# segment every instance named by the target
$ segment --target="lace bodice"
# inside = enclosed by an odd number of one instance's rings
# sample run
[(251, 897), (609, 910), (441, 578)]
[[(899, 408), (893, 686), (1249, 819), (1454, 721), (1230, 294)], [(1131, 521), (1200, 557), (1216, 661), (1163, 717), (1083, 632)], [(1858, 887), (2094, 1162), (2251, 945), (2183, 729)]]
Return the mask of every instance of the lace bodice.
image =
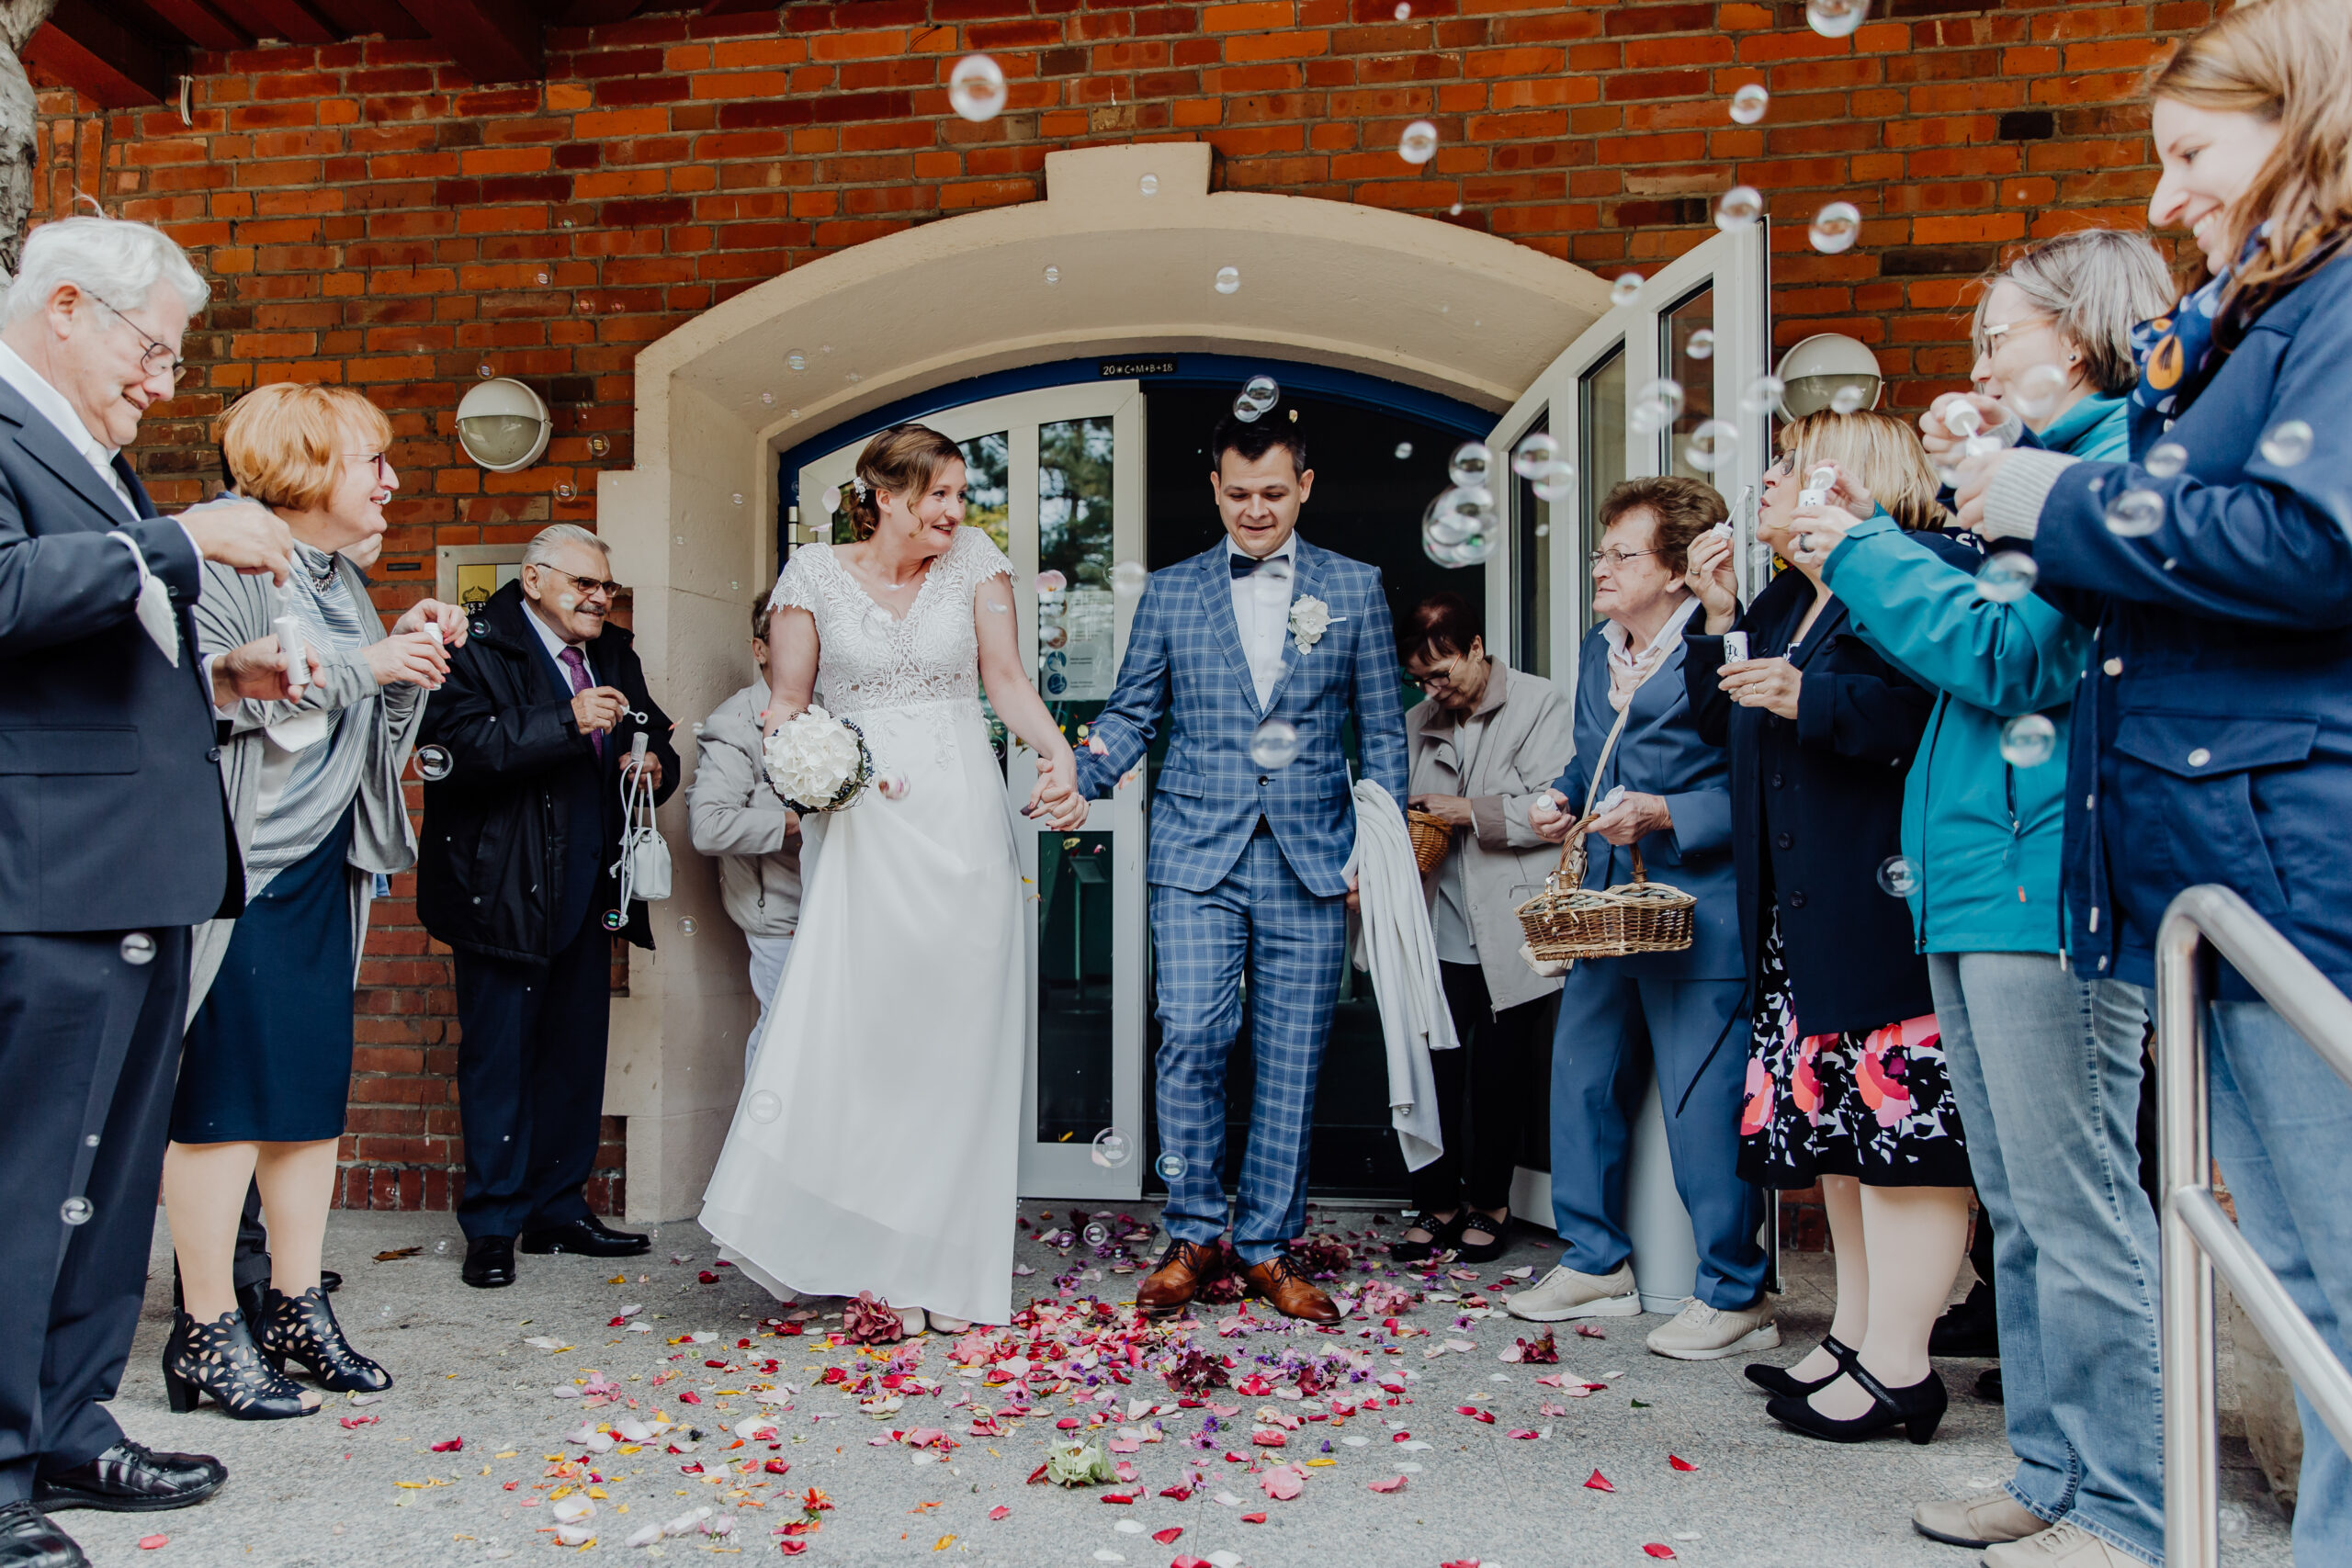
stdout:
[(816, 701), (835, 715), (961, 699), (978, 703), (979, 689), (974, 604), (977, 588), (990, 577), (1012, 574), (1012, 564), (983, 531), (964, 525), (946, 552), (933, 561), (903, 620), (875, 603), (827, 544), (804, 545), (791, 556), (771, 596), (770, 606), (789, 605), (808, 610), (815, 619), (821, 642)]

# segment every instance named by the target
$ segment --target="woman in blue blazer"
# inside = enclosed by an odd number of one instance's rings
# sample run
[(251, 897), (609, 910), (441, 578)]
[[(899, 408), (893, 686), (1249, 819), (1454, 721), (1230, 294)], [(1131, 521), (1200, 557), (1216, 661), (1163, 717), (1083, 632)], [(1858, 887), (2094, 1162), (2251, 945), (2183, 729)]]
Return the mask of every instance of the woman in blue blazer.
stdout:
[[(2075, 700), (2062, 894), (2067, 948), (2080, 972), (2150, 986), (2155, 935), (2169, 901), (2188, 885), (2231, 887), (2340, 987), (2352, 987), (2352, 861), (2342, 841), (2352, 810), (2352, 177), (2343, 149), (2352, 117), (2352, 41), (2339, 0), (2267, 0), (2239, 8), (2184, 44), (2153, 81), (2152, 133), (2164, 173), (2149, 207), (2152, 224), (2188, 230), (2212, 279), (2143, 332), (2129, 462), (2095, 462), (2015, 449), (1966, 461), (1957, 491), (1962, 521), (2002, 541), (2030, 541), (2044, 593), (2095, 629), (2097, 659)], [(2339, 1359), (2352, 1359), (2352, 1093), (2227, 964), (2209, 1017), (2211, 1143), (2245, 1235)], [(2303, 1405), (2304, 1452), (2294, 1536), (2299, 1563), (2352, 1562), (2352, 1468), (2332, 1433)]]
[[(1907, 892), (1917, 872), (1900, 856), (1903, 780), (1923, 734), (1933, 696), (1868, 645), (1792, 536), (1806, 477), (1825, 464), (1860, 476), (1896, 519), (1917, 530), (1939, 522), (1935, 477), (1915, 434), (1889, 415), (1811, 414), (1782, 430), (1782, 460), (1766, 472), (1758, 536), (1798, 564), (1776, 576), (1736, 625), (1748, 638), (1747, 658), (1726, 661), (1723, 639), (1737, 615), (1730, 540), (1702, 541), (1689, 570), (1707, 616), (1687, 637), (1684, 674), (1701, 734), (1730, 750), (1735, 861), (1754, 1014), (1740, 1174), (1769, 1188), (1799, 1189), (1820, 1181), (1838, 1264), (1838, 1308), (1829, 1340), (1793, 1369), (1751, 1367), (1750, 1377), (1776, 1393), (1769, 1413), (1806, 1436), (1852, 1442), (1900, 1424), (1917, 1443), (1929, 1440), (1945, 1406), (1945, 1390), (1928, 1362), (1927, 1337), (1960, 1264), (1968, 1223), (1966, 1149), (1933, 1010), (1927, 969), (1894, 896)], [(1925, 532), (1921, 542), (1957, 561), (1973, 557), (1969, 547)]]

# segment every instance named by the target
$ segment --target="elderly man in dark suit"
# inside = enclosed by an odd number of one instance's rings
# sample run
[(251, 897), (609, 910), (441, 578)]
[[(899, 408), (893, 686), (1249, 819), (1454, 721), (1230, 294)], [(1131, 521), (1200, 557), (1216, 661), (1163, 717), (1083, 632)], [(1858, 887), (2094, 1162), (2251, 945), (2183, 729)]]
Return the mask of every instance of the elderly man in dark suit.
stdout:
[(0, 1231), (0, 1568), (75, 1568), (87, 1559), (46, 1515), (73, 1507), (149, 1512), (202, 1501), (226, 1475), (212, 1458), (153, 1452), (128, 1439), (108, 1412), (139, 1315), (185, 1011), (191, 924), (241, 907), (243, 886), (218, 769), (213, 711), (238, 698), (289, 695), (274, 638), (199, 661), (189, 607), (200, 593), (204, 558), (283, 579), (291, 544), (286, 526), (259, 507), (236, 502), (161, 519), (122, 455), (146, 409), (173, 392), (184, 328), (209, 291), (173, 241), (142, 224), (81, 217), (43, 226), (28, 239), (0, 329), (0, 1102), (7, 1106), (0, 1173), (11, 1216)]
[(609, 1014), (611, 936), (653, 945), (643, 902), (621, 903), (614, 872), (623, 837), (622, 783), (640, 764), (657, 802), (675, 788), (679, 768), (669, 720), (650, 697), (628, 630), (606, 623), (616, 588), (603, 542), (577, 525), (546, 527), (526, 547), (519, 577), (482, 604), (425, 716), (421, 741), (447, 750), (447, 776), (427, 783), (418, 876), (418, 913), (429, 934), (453, 947), (461, 1036), (458, 1073), (468, 1173), (458, 1213), (469, 1243), (460, 1277), (476, 1289), (513, 1284), (515, 1251), (616, 1257), (647, 1252), (648, 1237), (608, 1228), (589, 1209), (583, 1191), (598, 1147)]

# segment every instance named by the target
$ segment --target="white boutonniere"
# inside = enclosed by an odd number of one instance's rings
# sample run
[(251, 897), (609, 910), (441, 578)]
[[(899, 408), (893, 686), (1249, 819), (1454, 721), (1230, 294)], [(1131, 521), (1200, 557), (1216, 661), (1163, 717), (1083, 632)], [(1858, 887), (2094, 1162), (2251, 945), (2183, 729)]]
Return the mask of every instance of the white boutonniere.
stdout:
[(1333, 617), (1324, 601), (1310, 595), (1296, 599), (1290, 607), (1288, 627), (1292, 634), (1295, 647), (1302, 653), (1308, 651), (1320, 639), (1328, 626), (1346, 617)]

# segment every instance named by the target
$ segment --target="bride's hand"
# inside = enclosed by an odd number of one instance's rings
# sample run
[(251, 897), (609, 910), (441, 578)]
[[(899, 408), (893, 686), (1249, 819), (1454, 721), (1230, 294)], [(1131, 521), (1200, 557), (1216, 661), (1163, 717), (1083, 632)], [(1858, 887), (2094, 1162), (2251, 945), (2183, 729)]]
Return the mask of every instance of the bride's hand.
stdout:
[(1088, 802), (1076, 790), (1075, 753), (1064, 746), (1052, 757), (1041, 757), (1037, 763), (1039, 776), (1030, 798), (1029, 812), (1033, 818), (1041, 815), (1056, 830), (1069, 831), (1082, 824), (1088, 813)]

